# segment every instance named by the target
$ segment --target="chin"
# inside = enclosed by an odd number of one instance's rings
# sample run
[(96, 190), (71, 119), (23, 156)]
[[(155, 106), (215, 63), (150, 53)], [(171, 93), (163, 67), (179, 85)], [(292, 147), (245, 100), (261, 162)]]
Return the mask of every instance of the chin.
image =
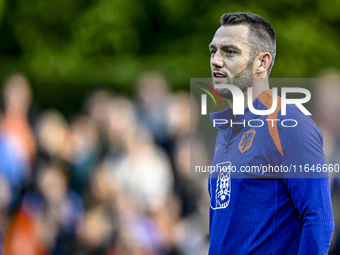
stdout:
[(229, 84), (231, 83), (227, 80), (229, 79), (219, 79), (217, 80), (213, 79), (213, 84)]
[(229, 89), (223, 88), (225, 89), (216, 89), (216, 90), (220, 97), (222, 97), (228, 99), (232, 99), (233, 97), (231, 91)]

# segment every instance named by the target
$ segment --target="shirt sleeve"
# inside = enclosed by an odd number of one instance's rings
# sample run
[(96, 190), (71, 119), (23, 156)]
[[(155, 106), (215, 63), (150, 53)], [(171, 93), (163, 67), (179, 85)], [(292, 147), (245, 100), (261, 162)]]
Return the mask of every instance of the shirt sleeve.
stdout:
[(297, 121), (297, 126), (293, 127), (285, 127), (278, 124), (278, 130), (283, 152), (282, 165), (295, 169), (297, 173), (281, 173), (282, 182), (286, 189), (293, 203), (302, 226), (302, 233), (299, 248), (299, 255), (306, 254), (328, 254), (328, 251), (334, 227), (329, 181), (327, 172), (320, 171), (326, 162), (325, 156), (323, 150), (323, 140), (321, 131), (310, 117), (304, 115), (297, 107), (289, 107), (286, 117), (279, 114), (278, 119), (282, 120), (287, 119), (293, 119)]

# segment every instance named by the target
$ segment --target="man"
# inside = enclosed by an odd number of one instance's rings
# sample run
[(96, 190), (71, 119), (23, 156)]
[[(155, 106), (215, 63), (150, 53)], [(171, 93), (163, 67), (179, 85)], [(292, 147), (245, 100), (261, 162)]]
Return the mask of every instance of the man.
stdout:
[[(326, 163), (322, 148), (323, 144), (321, 132), (309, 116), (305, 116), (298, 107), (288, 106), (286, 117), (280, 112), (281, 100), (277, 97), (277, 110), (268, 116), (260, 116), (253, 114), (245, 105), (245, 115), (234, 115), (231, 108), (218, 113), (211, 114), (211, 119), (224, 119), (233, 121), (234, 125), (222, 124), (215, 125), (219, 132), (217, 136), (213, 166), (225, 167), (229, 171), (221, 170), (210, 174), (209, 183), (209, 191), (211, 199), (210, 210), (210, 242), (209, 255), (230, 254), (327, 254), (334, 226), (327, 173), (319, 173), (317, 178), (300, 178), (308, 175), (293, 176), (283, 171), (262, 173), (256, 172), (233, 172), (229, 169), (243, 170), (248, 166), (274, 166), (278, 167), (316, 165)], [(254, 109), (267, 110), (273, 105), (273, 91), (269, 89), (268, 78), (273, 65), (276, 53), (276, 38), (274, 29), (263, 17), (249, 13), (228, 13), (221, 16), (221, 27), (217, 30), (209, 47), (211, 52), (210, 64), (215, 88), (217, 84), (231, 84), (237, 86), (247, 99), (247, 88), (251, 87)], [(286, 128), (277, 121), (265, 121), (269, 119), (294, 119), (299, 124), (294, 127)], [(230, 105), (232, 105), (232, 94), (230, 90), (217, 88), (219, 95), (228, 99)], [(253, 119), (263, 121), (263, 127), (254, 127), (246, 124)]]

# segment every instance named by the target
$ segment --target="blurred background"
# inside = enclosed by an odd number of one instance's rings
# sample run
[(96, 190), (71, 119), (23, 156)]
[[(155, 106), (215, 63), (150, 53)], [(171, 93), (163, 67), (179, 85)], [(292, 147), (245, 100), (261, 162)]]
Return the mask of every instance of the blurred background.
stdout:
[[(61, 0), (57, 1), (35, 0), (0, 0), (0, 70), (1, 92), (0, 133), (0, 206), (3, 255), (77, 254), (134, 255), (207, 254), (209, 199), (206, 180), (190, 179), (190, 111), (199, 111), (197, 103), (191, 102), (189, 92), (190, 78), (210, 77), (208, 45), (219, 25), (219, 19), (224, 12), (250, 11), (264, 16), (275, 28), (277, 35), (277, 56), (271, 77), (320, 77), (339, 78), (340, 58), (340, 2), (336, 0), (299, 0), (261, 1), (241, 0), (237, 1), (167, 0)], [(329, 163), (340, 162), (340, 84), (337, 79), (331, 79), (333, 84), (315, 86), (314, 118), (324, 133), (326, 157)], [(340, 221), (340, 195), (338, 179), (331, 179), (334, 212), (336, 224)], [(340, 254), (340, 229), (338, 224), (333, 237), (330, 254)], [(208, 149), (198, 131), (195, 135), (195, 150), (204, 157)]]

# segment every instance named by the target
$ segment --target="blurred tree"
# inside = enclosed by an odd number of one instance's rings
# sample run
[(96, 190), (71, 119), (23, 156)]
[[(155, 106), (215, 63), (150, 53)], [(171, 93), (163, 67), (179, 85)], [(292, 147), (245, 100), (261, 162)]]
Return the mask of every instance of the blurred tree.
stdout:
[(336, 0), (282, 0), (269, 2), (264, 0), (254, 1), (249, 0), (227, 1), (189, 0), (185, 1), (175, 0), (66, 0), (55, 1), (37, 0), (0, 0), (0, 60), (4, 63), (0, 69), (0, 76), (2, 80), (10, 74), (17, 71), (25, 73), (32, 82), (35, 100), (41, 107), (56, 107), (66, 113), (77, 111), (85, 93), (98, 86), (111, 88), (119, 93), (132, 95), (135, 80), (144, 70), (155, 69), (162, 71), (170, 81), (174, 89), (188, 89), (190, 77), (206, 77), (210, 75), (208, 46), (219, 24), (219, 18), (224, 12), (241, 11), (249, 11), (262, 15), (270, 21), (276, 30), (278, 54), (271, 77), (315, 77), (321, 68), (330, 67), (340, 68), (340, 52), (336, 50), (340, 42), (339, 28), (340, 24), (340, 3)]

